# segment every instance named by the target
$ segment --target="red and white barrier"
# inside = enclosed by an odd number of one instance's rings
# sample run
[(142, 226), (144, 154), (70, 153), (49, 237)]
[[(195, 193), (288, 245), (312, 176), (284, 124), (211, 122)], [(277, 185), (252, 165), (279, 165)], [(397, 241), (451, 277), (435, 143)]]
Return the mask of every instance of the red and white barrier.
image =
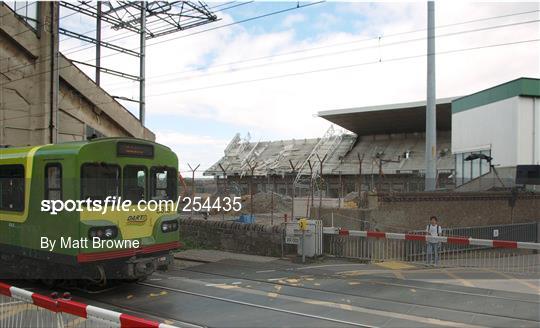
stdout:
[(3, 295), (50, 311), (59, 314), (64, 313), (88, 320), (90, 322), (113, 327), (130, 328), (177, 328), (177, 327), (137, 317), (127, 314), (117, 312), (69, 300), (59, 299), (54, 299), (50, 297), (35, 293), (0, 282), (0, 296)]
[(329, 234), (345, 236), (354, 236), (368, 238), (388, 239), (407, 240), (438, 242), (451, 244), (468, 245), (476, 245), (494, 248), (506, 248), (540, 250), (540, 243), (523, 242), (500, 240), (477, 239), (473, 238), (437, 236), (432, 236), (415, 234), (393, 233), (374, 231), (368, 231), (350, 230), (342, 228), (332, 227), (323, 227), (323, 234)]

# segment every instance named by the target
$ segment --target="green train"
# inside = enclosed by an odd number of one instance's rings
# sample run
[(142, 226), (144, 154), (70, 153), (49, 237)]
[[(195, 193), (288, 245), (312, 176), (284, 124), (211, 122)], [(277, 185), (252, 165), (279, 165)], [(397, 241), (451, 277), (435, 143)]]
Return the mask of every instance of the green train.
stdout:
[[(180, 247), (178, 214), (174, 207), (166, 206), (157, 210), (138, 206), (139, 202), (162, 201), (177, 203), (178, 157), (167, 147), (150, 141), (131, 138), (99, 138), (94, 140), (26, 147), (0, 148), (0, 268), (3, 275), (44, 280), (73, 279), (87, 279), (101, 284), (110, 279), (142, 279), (159, 269), (165, 269), (172, 261), (172, 252)], [(74, 209), (72, 204), (83, 201), (103, 204), (102, 208), (84, 206)], [(65, 202), (65, 208), (58, 212), (49, 204)], [(121, 200), (130, 201), (132, 205), (117, 210)]]

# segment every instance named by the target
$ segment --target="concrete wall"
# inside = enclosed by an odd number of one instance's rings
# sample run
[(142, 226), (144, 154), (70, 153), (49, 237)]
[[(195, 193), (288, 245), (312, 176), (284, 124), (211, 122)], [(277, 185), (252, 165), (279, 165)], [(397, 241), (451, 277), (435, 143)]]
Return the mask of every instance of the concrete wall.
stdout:
[[(224, 250), (236, 252), (267, 256), (281, 256), (282, 248), (282, 238), (283, 230), (281, 226), (267, 226), (256, 224), (245, 224), (229, 222), (184, 219), (180, 221), (180, 235), (182, 242), (189, 246)], [(284, 245), (285, 255), (296, 251), (291, 246)]]
[[(403, 232), (410, 230), (424, 229), (431, 215), (435, 215), (440, 218), (440, 224), (445, 227), (465, 227), (540, 221), (540, 195), (526, 194), (518, 195), (514, 208), (510, 207), (509, 202), (512, 197), (512, 193), (480, 193), (447, 193), (419, 194), (369, 195), (369, 209), (323, 209), (321, 213), (326, 226), (330, 225), (332, 212), (334, 212), (334, 226), (340, 226), (352, 229), (361, 229), (364, 224), (362, 220), (367, 221), (370, 228), (385, 231)], [(317, 219), (317, 210), (314, 208), (312, 217)]]
[(98, 86), (93, 81), (61, 54), (55, 55), (58, 51), (57, 21), (50, 16), (58, 18), (58, 3), (39, 2), (38, 21), (43, 23), (37, 25), (37, 30), (33, 29), (4, 4), (0, 2), (0, 145), (19, 146), (78, 140), (87, 138), (86, 131), (87, 125), (107, 136), (126, 136), (154, 140), (154, 134), (140, 124), (136, 117)]

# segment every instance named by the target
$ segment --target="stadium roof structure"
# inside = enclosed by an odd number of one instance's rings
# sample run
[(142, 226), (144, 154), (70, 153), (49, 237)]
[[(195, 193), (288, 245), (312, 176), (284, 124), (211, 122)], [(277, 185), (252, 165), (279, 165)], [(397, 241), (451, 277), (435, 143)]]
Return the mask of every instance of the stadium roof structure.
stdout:
[[(362, 172), (379, 172), (379, 162), (383, 160), (382, 167), (385, 174), (415, 174), (423, 172), (425, 167), (425, 140), (422, 133), (417, 133), (381, 136), (357, 136), (339, 131), (328, 132), (321, 138), (290, 140), (263, 141), (253, 142), (247, 138), (241, 139), (238, 133), (224, 150), (224, 156), (213, 165), (203, 172), (204, 176), (239, 176), (296, 175), (298, 179), (303, 179), (308, 176), (319, 174), (319, 158), (324, 159), (323, 175), (356, 175), (359, 171), (359, 156), (363, 157), (362, 166)], [(437, 135), (437, 149), (440, 150), (438, 165), (439, 172), (449, 172), (454, 169), (454, 161), (450, 149), (450, 131), (443, 131)], [(310, 172), (308, 161), (314, 166), (313, 173)], [(295, 166), (294, 173), (290, 164)]]
[[(323, 175), (343, 174), (356, 175), (359, 171), (359, 156), (366, 159), (362, 163), (362, 172), (378, 172), (380, 165), (385, 174), (419, 174), (425, 170), (425, 119), (426, 105), (424, 101), (397, 104), (332, 110), (319, 112), (319, 116), (353, 133), (336, 131), (332, 125), (322, 138), (311, 139), (268, 141), (251, 142), (248, 137), (242, 140), (239, 135), (235, 136), (224, 151), (224, 156), (203, 173), (207, 176), (230, 176), (234, 175), (245, 176), (263, 176), (271, 174), (297, 174), (296, 182), (309, 175), (315, 176), (320, 173), (317, 165), (319, 158), (324, 158)], [(450, 145), (452, 102), (455, 98), (442, 98), (437, 100), (437, 127), (440, 132), (437, 136), (437, 149), (440, 150), (437, 164), (439, 172), (450, 172), (455, 168)], [(314, 165), (313, 171), (309, 170), (309, 165)], [(293, 171), (293, 163), (299, 164)]]
[[(425, 123), (426, 101), (413, 102), (384, 105), (341, 109), (322, 111), (318, 112), (318, 116), (352, 132), (359, 136), (366, 135), (425, 132)], [(449, 98), (442, 98), (437, 100), (437, 129), (447, 131), (451, 130), (452, 101), (457, 98), (453, 97)]]

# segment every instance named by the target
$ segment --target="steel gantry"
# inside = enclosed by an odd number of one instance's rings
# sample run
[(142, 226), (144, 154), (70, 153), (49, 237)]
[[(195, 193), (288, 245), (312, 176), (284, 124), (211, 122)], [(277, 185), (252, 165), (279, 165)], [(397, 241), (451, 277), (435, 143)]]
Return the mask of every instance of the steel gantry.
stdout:
[[(95, 38), (63, 28), (59, 28), (59, 33), (95, 45), (96, 53), (95, 64), (79, 61), (74, 62), (95, 68), (95, 83), (100, 85), (100, 74), (104, 73), (113, 75), (139, 82), (139, 100), (123, 97), (114, 97), (122, 100), (133, 101), (139, 103), (139, 119), (144, 125), (145, 117), (145, 56), (146, 40), (155, 38), (210, 23), (218, 20), (217, 16), (210, 10), (206, 4), (200, 1), (79, 1), (73, 2), (61, 1), (60, 6), (96, 19), (96, 29)], [(121, 53), (139, 58), (139, 75), (134, 75), (114, 69), (103, 67), (101, 63), (101, 46)], [(102, 40), (102, 22), (108, 23), (113, 30), (127, 30), (139, 35), (140, 43), (138, 49), (128, 49), (112, 42), (106, 42)]]

